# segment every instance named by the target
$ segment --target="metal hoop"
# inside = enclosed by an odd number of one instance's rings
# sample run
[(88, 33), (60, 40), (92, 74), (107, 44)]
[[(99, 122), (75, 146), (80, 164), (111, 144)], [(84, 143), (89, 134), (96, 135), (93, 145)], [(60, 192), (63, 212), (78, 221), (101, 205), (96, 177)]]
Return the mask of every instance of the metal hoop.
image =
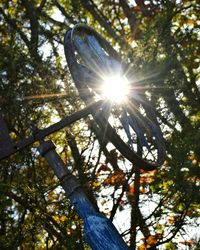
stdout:
[[(103, 100), (103, 106), (98, 112), (94, 109), (92, 113), (94, 119), (99, 126), (105, 133), (106, 138), (118, 149), (120, 153), (137, 167), (147, 170), (152, 170), (163, 163), (165, 154), (164, 140), (156, 118), (154, 109), (150, 104), (146, 97), (136, 93), (134, 98), (129, 101), (131, 105), (137, 107), (133, 109), (131, 107), (122, 105), (120, 108), (115, 106), (115, 109), (121, 110), (121, 114), (119, 119), (126, 135), (130, 139), (130, 130), (134, 132), (134, 135), (137, 140), (138, 152), (135, 152), (133, 146), (127, 142), (126, 144), (121, 137), (108, 121), (108, 117), (103, 110), (111, 105), (107, 100)], [(118, 54), (106, 40), (101, 35), (91, 28), (83, 24), (78, 24), (66, 32), (64, 41), (65, 55), (72, 77), (81, 97), (86, 104), (91, 104), (91, 102), (95, 102), (95, 94), (98, 94), (98, 88), (95, 88), (102, 82), (101, 75), (102, 72), (107, 73), (111, 70), (116, 70), (125, 71), (127, 65), (122, 62)], [(144, 148), (151, 150), (150, 143), (146, 137), (150, 136), (151, 142), (157, 151), (157, 160), (151, 162), (141, 157), (139, 151)], [(141, 105), (145, 112), (145, 116), (138, 111)]]

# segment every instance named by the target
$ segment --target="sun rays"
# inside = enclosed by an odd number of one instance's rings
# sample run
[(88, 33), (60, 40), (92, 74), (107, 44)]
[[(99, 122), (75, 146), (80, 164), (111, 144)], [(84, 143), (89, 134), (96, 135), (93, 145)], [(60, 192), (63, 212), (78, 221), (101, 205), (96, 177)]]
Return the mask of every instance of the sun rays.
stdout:
[(129, 93), (130, 87), (128, 79), (126, 77), (116, 74), (117, 75), (112, 75), (105, 78), (102, 84), (102, 89), (101, 87), (102, 93), (102, 95), (107, 99), (112, 102), (114, 102), (118, 104), (125, 102)]
[[(150, 80), (153, 75), (141, 77), (141, 74), (132, 71), (131, 75), (131, 68), (128, 68), (119, 63), (114, 70), (108, 67), (103, 71), (101, 68), (98, 72), (94, 64), (91, 72), (92, 76), (85, 85), (84, 93), (86, 94), (86, 100), (87, 98), (86, 106), (95, 104), (98, 100), (103, 102), (98, 108), (93, 110), (92, 114), (95, 120), (102, 124), (99, 128), (101, 130), (101, 141), (107, 142), (107, 134), (110, 128), (114, 129), (127, 146), (136, 153), (141, 148), (142, 152), (141, 157), (150, 162), (157, 162), (158, 158), (158, 154), (157, 145), (159, 142), (155, 136), (151, 126), (152, 122), (151, 118), (144, 111), (149, 111), (144, 108), (149, 105), (148, 99), (145, 93), (146, 91), (146, 82), (150, 77)], [(49, 94), (26, 96), (22, 99), (29, 101), (35, 99), (47, 99), (65, 97), (68, 99), (68, 94), (66, 93)], [(124, 112), (127, 116), (122, 116)]]

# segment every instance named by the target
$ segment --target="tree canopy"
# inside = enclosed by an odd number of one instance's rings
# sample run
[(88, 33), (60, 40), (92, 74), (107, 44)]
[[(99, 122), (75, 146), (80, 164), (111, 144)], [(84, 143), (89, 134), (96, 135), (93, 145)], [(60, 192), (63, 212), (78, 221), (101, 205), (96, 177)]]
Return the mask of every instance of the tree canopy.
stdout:
[[(54, 142), (60, 155), (68, 168), (77, 176), (94, 206), (112, 220), (131, 249), (200, 249), (200, 236), (198, 228), (200, 223), (200, 173), (200, 120), (199, 47), (200, 42), (199, 29), (199, 18), (200, 8), (199, 1), (175, 0), (143, 0), (29, 0), (0, 0), (0, 111), (9, 129), (12, 140), (17, 142), (30, 135), (32, 122), (40, 128), (44, 128), (74, 112), (80, 110), (84, 105), (71, 78), (64, 56), (63, 40), (66, 30), (78, 23), (83, 23), (92, 27), (111, 43), (126, 63), (130, 64), (143, 81), (141, 87), (148, 99), (155, 108), (159, 123), (163, 132), (166, 146), (166, 159), (163, 165), (150, 172), (136, 170), (137, 166), (132, 165), (108, 142), (102, 143), (101, 130), (91, 118), (83, 119), (48, 137)], [(37, 148), (39, 143), (35, 143), (32, 147), (23, 150), (0, 162), (0, 249), (90, 249), (83, 237), (83, 224), (66, 197), (52, 171), (43, 158), (38, 155)]]

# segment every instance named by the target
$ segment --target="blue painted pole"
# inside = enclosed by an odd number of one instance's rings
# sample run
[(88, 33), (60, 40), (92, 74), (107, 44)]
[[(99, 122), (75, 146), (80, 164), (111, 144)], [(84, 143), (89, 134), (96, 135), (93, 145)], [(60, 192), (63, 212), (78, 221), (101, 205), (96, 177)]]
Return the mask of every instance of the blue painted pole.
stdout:
[(110, 220), (103, 215), (96, 211), (84, 192), (83, 191), (79, 182), (76, 177), (71, 174), (71, 173), (64, 164), (62, 160), (55, 150), (55, 145), (50, 141), (43, 141), (38, 149), (41, 155), (44, 156), (47, 161), (54, 171), (55, 175), (57, 176), (60, 181), (61, 185), (65, 191), (66, 194), (70, 200), (79, 216), (83, 219), (84, 223), (84, 235), (86, 240), (93, 250), (127, 250), (129, 249), (123, 240), (121, 236), (115, 227)]

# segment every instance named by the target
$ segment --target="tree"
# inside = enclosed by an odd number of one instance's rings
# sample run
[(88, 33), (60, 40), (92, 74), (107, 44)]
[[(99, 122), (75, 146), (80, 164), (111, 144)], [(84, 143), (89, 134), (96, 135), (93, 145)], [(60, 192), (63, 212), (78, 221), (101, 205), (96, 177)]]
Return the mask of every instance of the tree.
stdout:
[[(74, 24), (82, 22), (93, 27), (115, 46), (123, 59), (131, 65), (142, 79), (146, 79), (143, 88), (149, 100), (156, 108), (158, 119), (164, 134), (167, 150), (167, 157), (163, 166), (152, 172), (137, 171), (135, 166), (130, 165), (115, 149), (101, 143), (101, 136), (98, 126), (90, 119), (82, 120), (51, 136), (68, 168), (79, 178), (94, 205), (97, 203), (102, 211), (113, 220), (119, 222), (120, 211), (130, 212), (130, 220), (120, 231), (132, 249), (155, 249), (160, 246), (164, 249), (176, 249), (177, 247), (197, 249), (199, 245), (199, 234), (188, 236), (188, 231), (199, 226), (199, 198), (200, 135), (199, 131), (200, 117), (199, 110), (200, 96), (198, 87), (199, 71), (198, 51), (199, 47), (199, 8), (198, 1), (132, 1), (76, 0), (72, 1), (42, 0), (14, 1), (2, 0), (0, 4), (1, 37), (0, 70), (1, 75), (0, 92), (1, 112), (8, 126), (13, 140), (17, 141), (30, 134), (31, 121), (43, 128), (61, 118), (80, 109), (83, 105), (69, 74), (63, 54), (63, 39), (65, 31)], [(44, 160), (38, 156), (35, 143), (32, 148), (16, 154), (1, 162), (0, 175), (1, 202), (0, 209), (0, 249), (55, 249), (87, 249), (88, 247), (84, 241), (82, 223), (75, 213), (59, 187), (58, 182)]]

